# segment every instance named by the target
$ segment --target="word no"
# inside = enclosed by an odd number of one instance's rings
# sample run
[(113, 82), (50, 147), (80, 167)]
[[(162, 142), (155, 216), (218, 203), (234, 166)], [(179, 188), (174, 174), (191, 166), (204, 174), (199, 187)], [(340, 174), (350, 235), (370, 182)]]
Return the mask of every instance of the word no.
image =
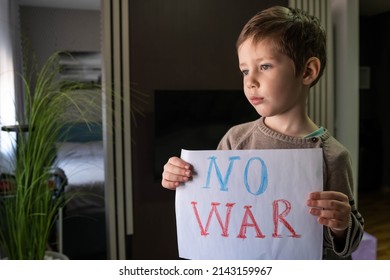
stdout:
[[(265, 162), (259, 157), (252, 157), (247, 161), (244, 172), (244, 182), (246, 190), (251, 194), (255, 195), (259, 195), (265, 192), (268, 184), (268, 177), (267, 168)], [(213, 156), (208, 158), (210, 162), (207, 174), (206, 185), (202, 188), (210, 188), (210, 181), (211, 173), (214, 166), (216, 173), (218, 181), (220, 185), (220, 191), (228, 191), (228, 187), (227, 187), (230, 175), (231, 175), (234, 163), (237, 159), (238, 160), (242, 159), (238, 156), (229, 157), (229, 165), (226, 173), (223, 179), (219, 168), (216, 162), (217, 157)], [(252, 191), (252, 189), (248, 182), (248, 174), (250, 170), (250, 166), (255, 162), (259, 162), (261, 169), (259, 174), (261, 175), (260, 185), (258, 186), (256, 191)]]

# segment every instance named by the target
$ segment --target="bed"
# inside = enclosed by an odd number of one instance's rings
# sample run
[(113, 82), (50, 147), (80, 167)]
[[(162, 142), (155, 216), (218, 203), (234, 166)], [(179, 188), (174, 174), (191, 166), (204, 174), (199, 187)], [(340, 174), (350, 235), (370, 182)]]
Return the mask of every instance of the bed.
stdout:
[(66, 196), (72, 198), (66, 207), (66, 211), (68, 215), (76, 214), (80, 211), (87, 212), (94, 212), (104, 210), (104, 168), (103, 145), (102, 141), (91, 141), (89, 142), (69, 142), (59, 143), (57, 147), (58, 151), (56, 160), (57, 162), (56, 166), (62, 169), (66, 176), (68, 183), (65, 189)]
[(106, 258), (105, 221), (104, 178), (104, 160), (101, 124), (90, 124), (87, 126), (84, 124), (74, 124), (70, 127), (64, 128), (66, 131), (66, 137), (57, 142), (57, 154), (55, 166), (63, 170), (67, 179), (67, 184), (64, 190), (66, 198), (71, 198), (64, 209), (63, 214), (63, 252), (71, 259), (102, 259)]

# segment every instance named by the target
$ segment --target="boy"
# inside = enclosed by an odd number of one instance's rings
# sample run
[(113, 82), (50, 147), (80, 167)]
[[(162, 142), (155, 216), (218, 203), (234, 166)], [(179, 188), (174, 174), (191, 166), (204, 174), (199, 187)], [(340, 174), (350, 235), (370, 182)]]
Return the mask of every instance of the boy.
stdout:
[[(349, 152), (322, 127), (318, 127), (307, 115), (306, 102), (310, 88), (317, 83), (324, 70), (326, 62), (326, 37), (318, 19), (300, 10), (276, 6), (265, 10), (255, 15), (244, 27), (236, 43), (240, 69), (243, 75), (244, 92), (248, 100), (260, 115), (260, 119), (232, 127), (219, 142), (218, 149), (287, 149), (322, 148), (324, 167), (324, 191), (311, 193), (307, 201), (308, 211), (317, 218), (318, 223), (324, 225), (323, 259), (348, 259), (359, 244), (363, 234), (363, 218), (357, 210), (352, 193), (352, 175)], [(190, 164), (177, 157), (171, 157), (166, 164), (162, 176), (162, 186), (169, 189), (174, 189), (192, 178), (194, 172)]]

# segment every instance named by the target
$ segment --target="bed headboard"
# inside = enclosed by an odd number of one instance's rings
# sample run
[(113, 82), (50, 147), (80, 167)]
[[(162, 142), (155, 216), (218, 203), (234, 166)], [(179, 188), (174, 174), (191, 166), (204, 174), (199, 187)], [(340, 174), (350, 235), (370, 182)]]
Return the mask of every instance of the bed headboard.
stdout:
[(103, 140), (102, 125), (101, 123), (87, 123), (82, 122), (78, 123), (64, 125), (61, 129), (59, 142), (82, 142), (101, 141)]

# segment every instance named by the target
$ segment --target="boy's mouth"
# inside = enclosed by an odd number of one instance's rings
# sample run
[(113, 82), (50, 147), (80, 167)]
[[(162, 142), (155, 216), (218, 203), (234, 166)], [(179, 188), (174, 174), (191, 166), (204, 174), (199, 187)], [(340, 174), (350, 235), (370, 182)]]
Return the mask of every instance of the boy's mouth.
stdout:
[(264, 99), (265, 98), (257, 97), (250, 97), (249, 100), (252, 105), (258, 105), (263, 103)]

